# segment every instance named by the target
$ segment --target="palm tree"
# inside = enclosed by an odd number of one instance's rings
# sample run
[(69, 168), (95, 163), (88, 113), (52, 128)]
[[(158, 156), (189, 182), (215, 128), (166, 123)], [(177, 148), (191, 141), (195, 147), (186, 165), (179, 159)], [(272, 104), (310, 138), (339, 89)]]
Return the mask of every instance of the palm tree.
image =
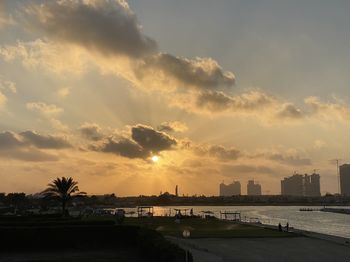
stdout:
[(68, 212), (67, 213), (66, 206), (67, 202), (74, 197), (86, 195), (86, 193), (84, 192), (79, 192), (79, 189), (77, 185), (79, 183), (75, 181), (71, 177), (67, 178), (65, 177), (60, 178), (56, 178), (52, 183), (48, 184), (48, 188), (41, 193), (45, 196), (57, 198), (61, 203), (62, 205), (62, 212), (63, 216), (66, 216)]

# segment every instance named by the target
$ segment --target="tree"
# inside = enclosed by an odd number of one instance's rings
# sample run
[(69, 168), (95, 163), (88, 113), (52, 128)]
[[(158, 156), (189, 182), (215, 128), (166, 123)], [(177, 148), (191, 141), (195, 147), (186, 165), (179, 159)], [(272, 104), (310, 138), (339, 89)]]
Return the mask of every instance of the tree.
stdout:
[(67, 202), (73, 198), (74, 197), (83, 196), (87, 194), (84, 192), (79, 192), (79, 189), (77, 185), (79, 183), (75, 181), (71, 177), (67, 178), (65, 177), (60, 178), (56, 178), (52, 183), (48, 184), (48, 188), (42, 192), (43, 195), (47, 197), (51, 197), (56, 198), (61, 202), (62, 206), (62, 213), (65, 217), (68, 213), (66, 209)]

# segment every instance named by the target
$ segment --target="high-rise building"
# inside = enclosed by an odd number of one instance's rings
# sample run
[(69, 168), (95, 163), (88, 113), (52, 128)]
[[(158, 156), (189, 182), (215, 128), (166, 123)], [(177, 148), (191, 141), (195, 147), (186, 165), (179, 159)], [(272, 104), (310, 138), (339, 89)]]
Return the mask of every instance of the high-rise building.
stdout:
[(232, 183), (227, 185), (223, 182), (221, 183), (219, 188), (220, 192), (220, 196), (226, 196), (241, 195), (241, 185), (239, 181), (233, 181)]
[(300, 174), (294, 174), (293, 176), (284, 178), (281, 182), (281, 194), (283, 195), (298, 196), (319, 196), (321, 195), (320, 190), (320, 175), (315, 173), (310, 176), (306, 174), (304, 176)]
[(301, 196), (303, 195), (303, 176), (298, 174), (293, 175), (293, 176), (285, 178), (281, 181), (281, 193), (282, 195)]
[(261, 195), (261, 185), (254, 182), (254, 180), (249, 180), (247, 186), (247, 195)]
[(339, 167), (340, 175), (340, 184), (341, 194), (343, 195), (350, 196), (350, 164), (344, 164)]
[(321, 196), (320, 187), (320, 178), (319, 174), (313, 173), (313, 174), (309, 176), (305, 174), (304, 179), (304, 196)]

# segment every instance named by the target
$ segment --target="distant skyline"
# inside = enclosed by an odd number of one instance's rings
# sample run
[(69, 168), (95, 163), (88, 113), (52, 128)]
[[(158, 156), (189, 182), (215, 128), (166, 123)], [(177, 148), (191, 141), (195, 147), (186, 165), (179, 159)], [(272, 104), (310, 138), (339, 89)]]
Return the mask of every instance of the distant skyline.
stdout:
[(238, 180), (243, 185), (253, 179), (261, 184), (263, 193), (280, 194), (280, 180), (295, 173), (310, 174), (315, 170), (321, 175), (321, 194), (338, 192), (338, 180), (335, 159), (341, 159), (341, 164), (350, 162), (350, 91), (348, 86), (350, 82), (350, 18), (348, 14), (350, 2), (317, 0), (301, 1), (254, 0), (250, 1), (168, 0), (71, 0), (55, 1), (33, 0), (1, 0), (0, 5), (0, 175), (1, 182), (0, 192), (41, 192), (53, 178), (71, 175), (88, 194), (114, 193), (121, 196), (158, 194), (167, 191), (171, 192), (179, 184), (180, 194), (217, 195), (219, 182)]

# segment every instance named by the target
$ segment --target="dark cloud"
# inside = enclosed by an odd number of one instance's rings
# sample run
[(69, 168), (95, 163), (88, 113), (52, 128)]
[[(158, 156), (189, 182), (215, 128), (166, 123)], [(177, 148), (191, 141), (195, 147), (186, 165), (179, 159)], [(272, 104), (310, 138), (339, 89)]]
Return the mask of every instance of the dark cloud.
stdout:
[(0, 150), (5, 150), (13, 148), (22, 146), (23, 144), (23, 142), (20, 137), (16, 134), (12, 132), (8, 131), (5, 131), (0, 133)]
[(226, 148), (222, 146), (218, 145), (213, 145), (212, 147), (211, 145), (208, 151), (209, 155), (217, 158), (223, 160), (234, 160), (240, 157), (241, 154), (239, 150), (232, 148)]
[(29, 24), (39, 30), (44, 32), (51, 37), (60, 40), (73, 43), (107, 54), (118, 55), (120, 54), (132, 57), (141, 57), (157, 50), (157, 45), (155, 41), (146, 36), (141, 32), (141, 28), (134, 13), (130, 9), (125, 1), (121, 0), (102, 0), (86, 1), (82, 0), (70, 1), (46, 1), (39, 5), (32, 1), (25, 10), (27, 14), (25, 18)]
[(101, 129), (97, 124), (91, 123), (84, 123), (79, 129), (80, 132), (85, 138), (90, 139), (96, 141), (100, 140), (104, 137)]
[(196, 105), (200, 108), (205, 108), (211, 111), (217, 112), (222, 111), (224, 111), (230, 108), (233, 103), (233, 99), (222, 92), (204, 92), (200, 94), (199, 94), (197, 98)]
[(91, 150), (109, 153), (113, 153), (118, 155), (130, 158), (138, 158), (145, 159), (149, 157), (153, 154), (161, 153), (161, 151), (172, 150), (177, 144), (176, 139), (171, 137), (164, 132), (160, 132), (155, 130), (151, 127), (143, 125), (136, 125), (131, 128), (131, 132), (130, 137), (123, 137), (119, 139), (114, 137), (110, 137), (106, 138), (103, 142), (96, 145), (91, 146)]
[(39, 134), (33, 131), (27, 131), (20, 133), (16, 133), (8, 131), (0, 132), (0, 157), (2, 158), (15, 159), (25, 161), (58, 161), (58, 156), (44, 152), (38, 149), (61, 149), (71, 147), (71, 145), (64, 139), (59, 137), (51, 136), (47, 136)]
[(227, 148), (223, 146), (219, 145), (203, 145), (193, 146), (191, 144), (189, 148), (192, 148), (195, 153), (200, 156), (207, 155), (217, 158), (219, 160), (225, 161), (234, 160), (238, 159), (241, 155), (240, 151), (234, 148)]
[(173, 55), (165, 53), (159, 53), (161, 54), (146, 57), (143, 65), (136, 70), (137, 77), (142, 78), (155, 70), (163, 72), (163, 74), (176, 80), (181, 85), (187, 87), (189, 86), (201, 89), (215, 89), (221, 87), (230, 87), (234, 85), (235, 78), (232, 72), (224, 72), (217, 62), (209, 58), (199, 58), (192, 60), (186, 58), (173, 56)]
[(172, 148), (172, 147), (177, 145), (177, 141), (176, 140), (165, 133), (154, 130), (152, 127), (142, 125), (138, 125), (131, 128), (131, 135), (132, 139), (145, 149), (152, 152), (156, 152), (173, 149)]
[(257, 91), (252, 91), (241, 95), (233, 96), (226, 95), (225, 93), (218, 91), (206, 91), (199, 94), (196, 101), (196, 106), (200, 108), (205, 109), (209, 111), (219, 112), (227, 110), (236, 111), (247, 112), (256, 110), (261, 109), (272, 104), (274, 102), (274, 98), (264, 93)]
[(60, 149), (67, 148), (71, 147), (71, 144), (65, 139), (61, 137), (54, 136), (48, 135), (42, 135), (37, 133), (33, 131), (26, 131), (18, 134), (24, 138), (24, 142), (34, 146), (38, 148), (45, 149)]
[(100, 151), (108, 153), (113, 153), (124, 157), (131, 158), (146, 158), (150, 156), (150, 152), (146, 150), (139, 145), (135, 142), (129, 139), (122, 139), (118, 141), (113, 139), (114, 138), (109, 138), (106, 142), (105, 141), (99, 149), (99, 151)]
[(135, 15), (124, 0), (91, 0), (87, 1), (81, 0), (66, 0), (64, 1), (45, 1), (40, 4), (32, 1), (26, 7), (23, 15), (27, 24), (54, 39), (60, 41), (77, 44), (91, 50), (97, 51), (106, 55), (125, 55), (130, 58), (136, 58), (133, 69), (136, 76), (142, 80), (152, 76), (156, 82), (160, 82), (160, 76), (167, 82), (174, 80), (179, 87), (192, 87), (200, 89), (211, 90), (223, 87), (232, 87), (235, 82), (235, 76), (230, 72), (225, 72), (216, 61), (210, 58), (203, 58), (189, 59), (172, 55), (168, 53), (159, 53), (156, 41), (144, 35)]

